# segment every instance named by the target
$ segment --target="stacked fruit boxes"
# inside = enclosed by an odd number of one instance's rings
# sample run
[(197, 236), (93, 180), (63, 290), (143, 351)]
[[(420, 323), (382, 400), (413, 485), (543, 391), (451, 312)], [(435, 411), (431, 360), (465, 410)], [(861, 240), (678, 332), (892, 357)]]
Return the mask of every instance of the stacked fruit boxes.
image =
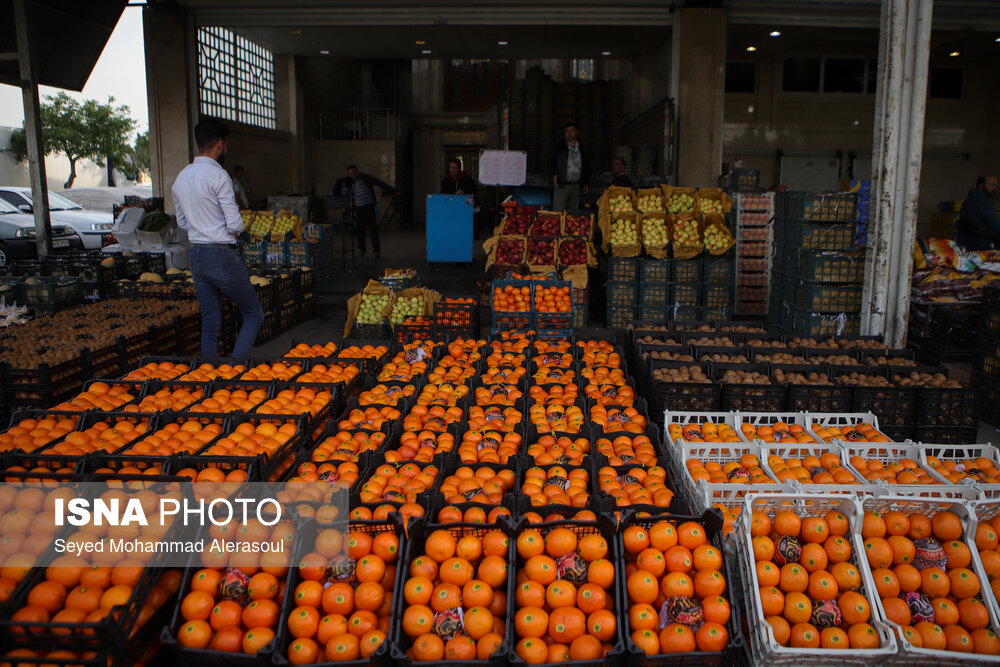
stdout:
[(768, 311), (769, 291), (769, 279), (772, 269), (772, 261), (774, 204), (774, 193), (735, 193), (733, 197), (737, 237), (736, 298), (734, 315), (766, 315)]
[(779, 193), (776, 199), (775, 237), (778, 241), (774, 263), (775, 284), (770, 295), (772, 325), (783, 332), (807, 335), (857, 335), (860, 330), (860, 315), (864, 270), (864, 253), (855, 250), (857, 193), (815, 193), (790, 191)]

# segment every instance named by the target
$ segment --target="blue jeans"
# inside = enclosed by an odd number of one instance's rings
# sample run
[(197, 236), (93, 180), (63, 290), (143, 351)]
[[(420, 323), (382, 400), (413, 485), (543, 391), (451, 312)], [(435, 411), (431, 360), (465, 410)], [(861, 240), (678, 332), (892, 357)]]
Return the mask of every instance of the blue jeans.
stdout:
[(192, 244), (190, 254), (190, 266), (200, 306), (202, 325), (202, 356), (209, 357), (218, 357), (218, 339), (222, 322), (222, 314), (220, 294), (224, 294), (234, 302), (242, 314), (243, 323), (236, 341), (232, 356), (236, 358), (248, 358), (259, 330), (263, 322), (264, 315), (240, 253), (236, 246), (228, 248)]

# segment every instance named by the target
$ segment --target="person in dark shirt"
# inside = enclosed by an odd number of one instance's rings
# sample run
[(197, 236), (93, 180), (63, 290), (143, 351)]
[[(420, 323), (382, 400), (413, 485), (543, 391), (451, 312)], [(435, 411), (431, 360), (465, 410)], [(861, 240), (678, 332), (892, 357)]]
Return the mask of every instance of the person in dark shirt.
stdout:
[(958, 222), (959, 242), (970, 250), (985, 250), (1000, 247), (1000, 222), (993, 202), (997, 189), (998, 181), (997, 176), (988, 174), (977, 179), (976, 187), (970, 191), (961, 208)]
[(554, 147), (550, 156), (551, 176), (553, 183), (552, 210), (557, 211), (576, 210), (580, 208), (580, 197), (588, 193), (588, 185), (587, 156), (579, 140), (579, 133), (575, 123), (571, 122), (564, 125), (564, 141), (559, 143)]
[(476, 191), (476, 185), (472, 178), (468, 176), (465, 172), (461, 170), (461, 162), (457, 159), (452, 159), (449, 161), (448, 174), (441, 182), (440, 194), (474, 195)]
[(615, 186), (632, 188), (634, 185), (632, 180), (626, 172), (627, 165), (624, 159), (617, 157), (613, 159), (611, 173), (612, 177), (612, 181), (611, 185)]
[(351, 196), (353, 208), (355, 212), (356, 229), (359, 251), (363, 257), (365, 250), (365, 234), (367, 229), (371, 237), (375, 260), (380, 258), (380, 240), (377, 227), (375, 187), (379, 187), (384, 195), (397, 193), (393, 187), (366, 173), (360, 173), (357, 167), (352, 164), (347, 167), (347, 177), (339, 179), (334, 187), (334, 193)]

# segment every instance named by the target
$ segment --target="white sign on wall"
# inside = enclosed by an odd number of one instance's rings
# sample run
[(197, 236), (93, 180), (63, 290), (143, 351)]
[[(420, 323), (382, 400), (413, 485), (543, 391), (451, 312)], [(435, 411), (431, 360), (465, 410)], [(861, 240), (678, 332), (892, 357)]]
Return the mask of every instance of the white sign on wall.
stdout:
[(480, 152), (479, 167), (479, 180), (481, 184), (488, 185), (516, 186), (523, 185), (526, 179), (527, 156), (525, 151), (484, 150)]

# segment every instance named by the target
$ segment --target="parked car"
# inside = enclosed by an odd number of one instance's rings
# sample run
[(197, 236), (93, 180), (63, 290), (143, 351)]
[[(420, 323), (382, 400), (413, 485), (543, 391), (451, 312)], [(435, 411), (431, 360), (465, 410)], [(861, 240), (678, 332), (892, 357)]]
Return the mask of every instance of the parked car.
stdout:
[[(100, 249), (104, 244), (104, 236), (111, 233), (114, 220), (110, 213), (89, 210), (54, 192), (48, 192), (51, 224), (67, 224), (72, 226), (80, 236), (86, 249)], [(31, 213), (33, 204), (31, 188), (26, 187), (0, 186), (0, 198), (24, 213)]]
[[(36, 234), (33, 216), (22, 212), (0, 198), (0, 265), (5, 265), (19, 259), (33, 259), (37, 257)], [(73, 227), (68, 225), (52, 225), (52, 249), (54, 254), (63, 254), (72, 250), (83, 250), (83, 242)]]
[(112, 212), (114, 207), (122, 205), (126, 196), (140, 197), (146, 199), (152, 198), (153, 194), (152, 185), (146, 185), (77, 187), (61, 190), (57, 193), (86, 209), (97, 212)]

